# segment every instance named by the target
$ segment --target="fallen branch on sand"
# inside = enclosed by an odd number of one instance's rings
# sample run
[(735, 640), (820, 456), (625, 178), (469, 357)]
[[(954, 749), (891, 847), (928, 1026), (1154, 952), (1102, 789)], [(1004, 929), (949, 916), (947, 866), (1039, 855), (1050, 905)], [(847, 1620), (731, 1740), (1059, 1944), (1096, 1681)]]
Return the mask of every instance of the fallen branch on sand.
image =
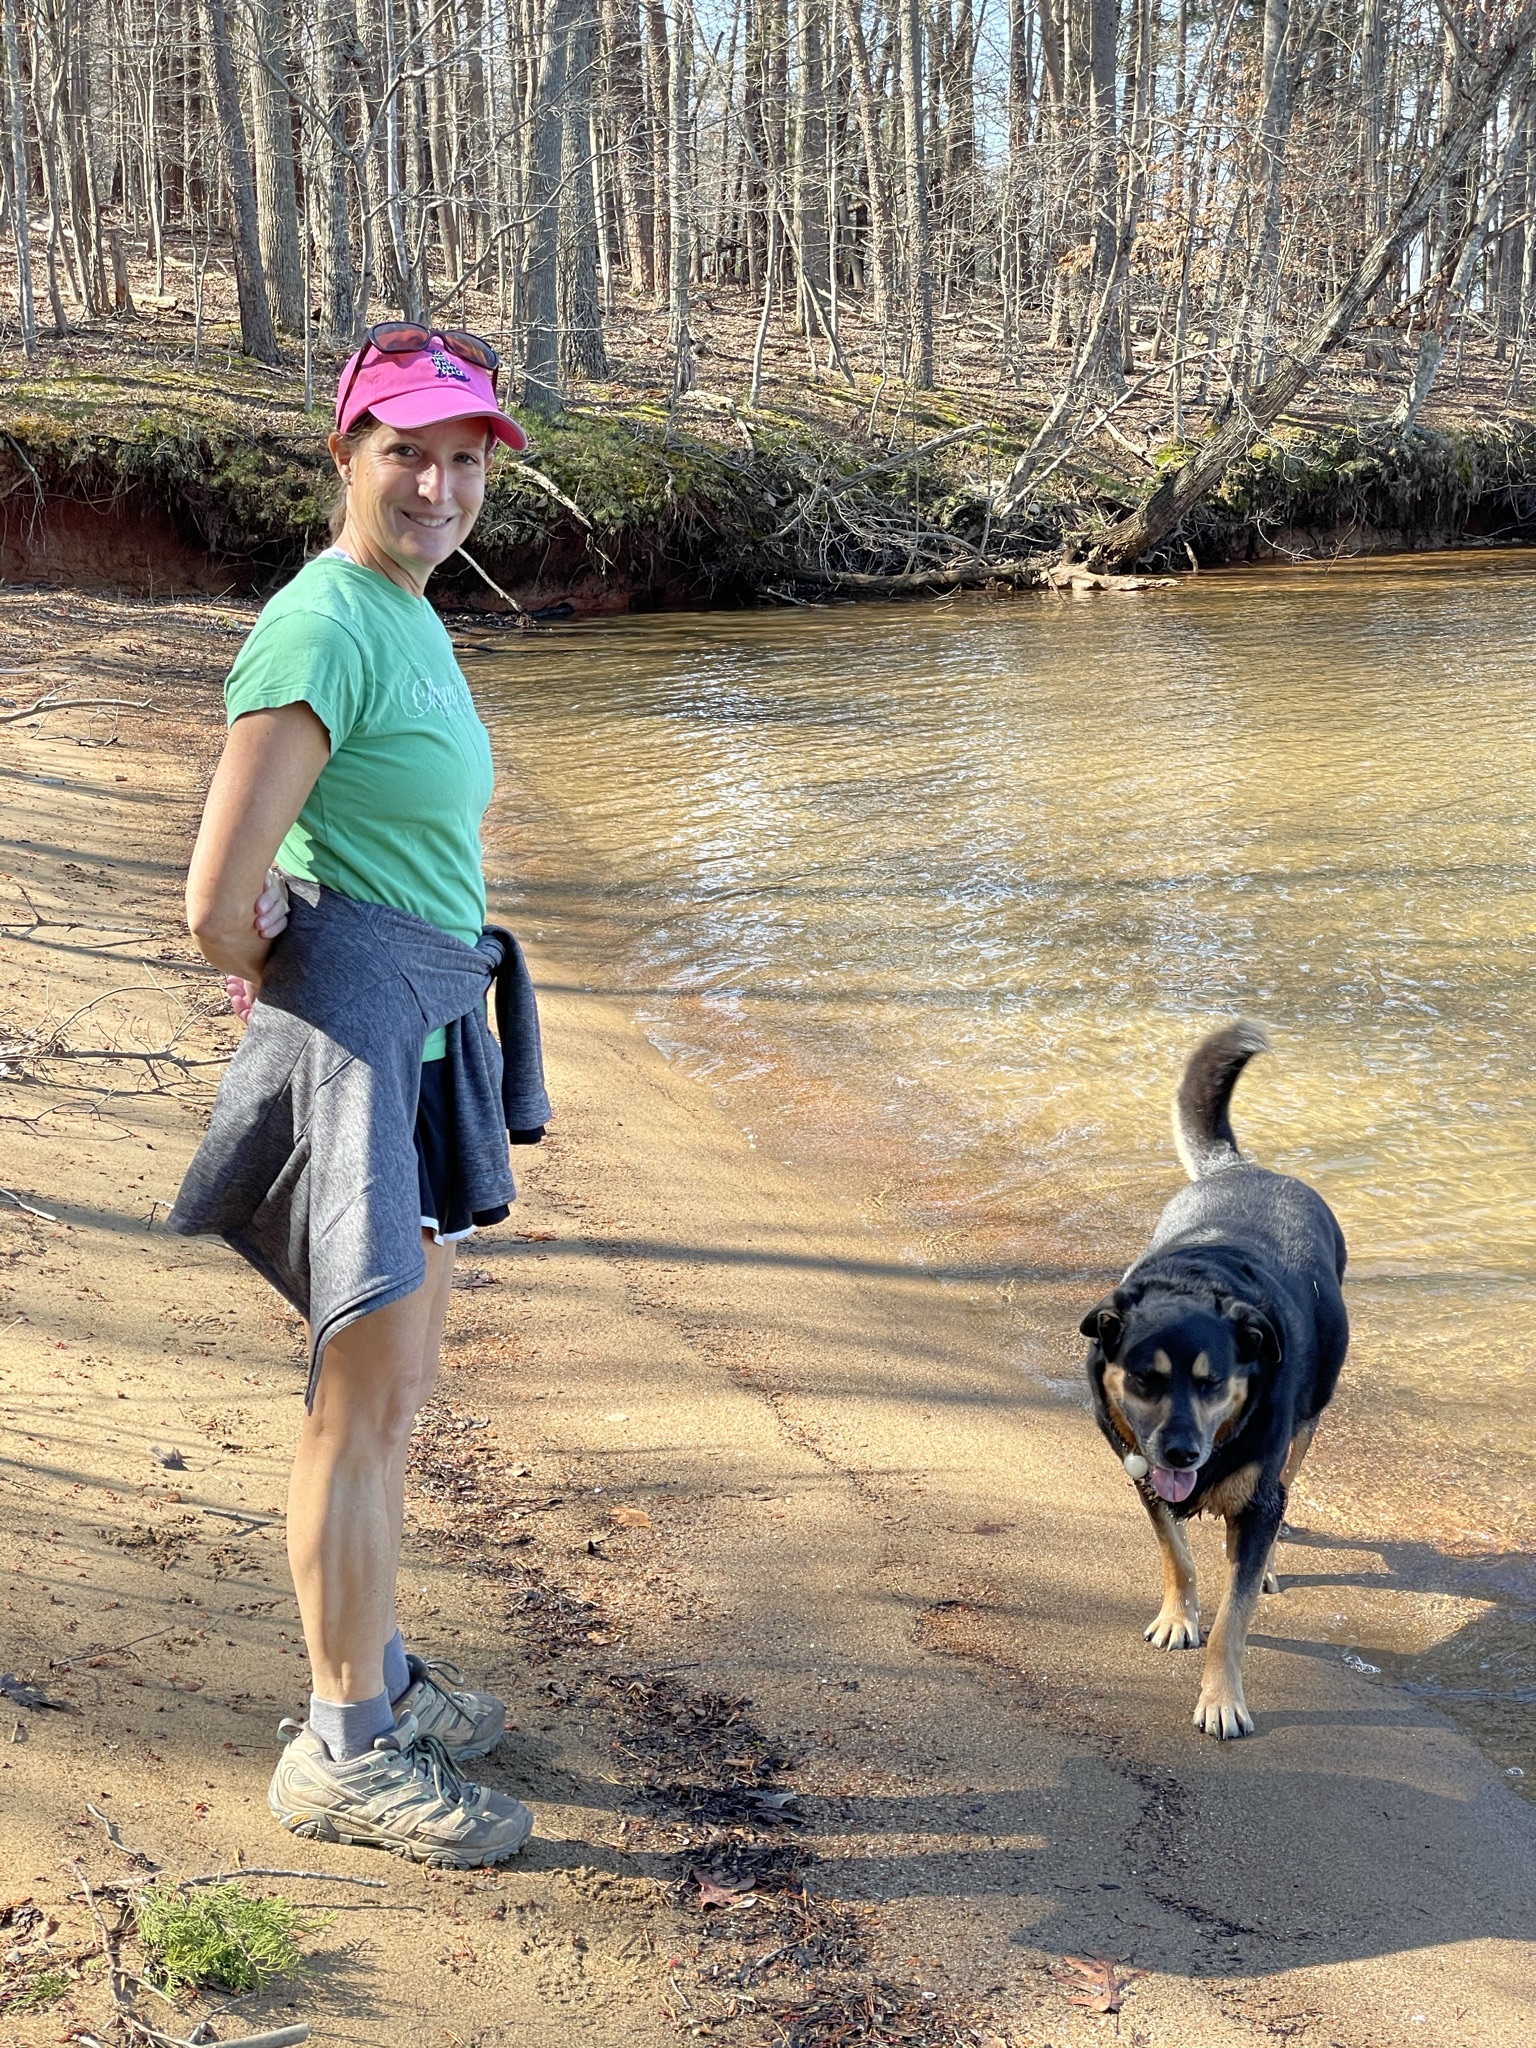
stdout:
[(0, 1058), (30, 1058), (48, 1061), (114, 1061), (135, 1060), (151, 1064), (168, 1064), (184, 1070), (227, 1064), (229, 1055), (188, 1058), (165, 1047), (149, 1051), (130, 1050), (82, 1050), (6, 1047), (0, 1049)]
[(55, 1215), (44, 1211), (31, 1204), (11, 1189), (0, 1186), (0, 1197), (10, 1201), (21, 1211), (44, 1221), (55, 1223), (59, 1220)]
[(213, 1885), (248, 1878), (289, 1878), (350, 1885), (367, 1888), (387, 1888), (387, 1879), (352, 1876), (309, 1869), (241, 1866), (235, 1869), (200, 1875), (178, 1881), (176, 1889), (186, 1889), (204, 1885)]
[(145, 711), (160, 709), (154, 700), (130, 700), (111, 698), (79, 698), (61, 697), (54, 693), (49, 693), (29, 706), (0, 715), (0, 725), (6, 725), (61, 709), (86, 708), (128, 709)]
[(79, 1018), (102, 1003), (136, 993), (152, 993), (164, 997), (173, 993), (154, 980), (103, 991), (57, 1022), (22, 1039), (0, 1045), (0, 1062), (16, 1064), (51, 1064), (55, 1062), (139, 1062), (152, 1068), (165, 1064), (184, 1071), (227, 1064), (228, 1055), (189, 1057), (175, 1050), (178, 1039), (199, 1013), (184, 1004), (182, 1021), (166, 1044), (154, 1049), (124, 1048), (119, 1047), (76, 1049), (66, 1047), (61, 1042), (67, 1029)]
[(131, 1861), (135, 1866), (148, 1873), (157, 1873), (161, 1868), (144, 1852), (134, 1848), (123, 1840), (116, 1822), (93, 1803), (87, 1800), (86, 1805), (88, 1813), (101, 1823), (112, 1846)]

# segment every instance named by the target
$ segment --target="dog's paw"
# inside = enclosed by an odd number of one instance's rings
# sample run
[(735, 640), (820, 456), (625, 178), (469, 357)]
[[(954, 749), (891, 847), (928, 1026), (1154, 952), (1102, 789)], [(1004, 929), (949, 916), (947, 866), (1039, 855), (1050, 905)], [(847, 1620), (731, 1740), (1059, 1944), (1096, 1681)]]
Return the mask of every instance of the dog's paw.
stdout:
[(1201, 1639), (1199, 1618), (1197, 1610), (1175, 1607), (1162, 1610), (1144, 1630), (1145, 1639), (1154, 1646), (1166, 1650), (1181, 1650), (1198, 1648)]
[(1195, 1728), (1219, 1740), (1235, 1740), (1254, 1733), (1255, 1724), (1241, 1692), (1225, 1695), (1214, 1691), (1202, 1690), (1193, 1715), (1193, 1724)]
[(1281, 1594), (1282, 1588), (1278, 1576), (1271, 1570), (1265, 1572), (1261, 1588), (1261, 1592), (1265, 1594)]

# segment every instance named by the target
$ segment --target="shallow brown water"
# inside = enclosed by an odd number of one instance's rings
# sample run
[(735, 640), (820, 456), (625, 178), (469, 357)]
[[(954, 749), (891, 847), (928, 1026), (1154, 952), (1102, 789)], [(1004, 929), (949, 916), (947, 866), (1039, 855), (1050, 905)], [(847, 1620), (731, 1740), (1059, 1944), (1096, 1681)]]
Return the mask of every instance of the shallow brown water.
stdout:
[[(1243, 1080), (1233, 1116), (1246, 1149), (1322, 1189), (1349, 1237), (1355, 1328), (1329, 1512), (1369, 1546), (1378, 1583), (1446, 1591), (1458, 1622), (1429, 1648), (1352, 1618), (1350, 1650), (1450, 1703), (1503, 1758), (1532, 1753), (1535, 1475), (1526, 1420), (1536, 1306), (1530, 1163), (1536, 1156), (1536, 555), (1498, 554), (1207, 577), (1136, 597), (671, 616), (584, 625), (525, 640), (471, 670), (501, 758), (501, 829), (525, 923), (588, 959), (591, 979), (629, 991), (667, 1056), (716, 1087), (762, 1145), (848, 1164), (898, 1197), (913, 1252), (1007, 1290), (1009, 1273), (1082, 1271), (1083, 1302), (1135, 1252), (1177, 1180), (1166, 1113), (1185, 1051), (1206, 1028), (1237, 1013), (1268, 1020), (1276, 1046)], [(1018, 1362), (1075, 1398), (1077, 1338), (1016, 1319)]]

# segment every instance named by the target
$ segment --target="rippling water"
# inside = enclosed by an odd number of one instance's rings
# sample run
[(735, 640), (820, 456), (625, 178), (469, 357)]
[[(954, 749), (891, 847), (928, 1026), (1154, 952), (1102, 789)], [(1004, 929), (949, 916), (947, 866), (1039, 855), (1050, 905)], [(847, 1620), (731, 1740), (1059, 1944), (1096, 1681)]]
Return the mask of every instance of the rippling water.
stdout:
[(1141, 596), (632, 618), (533, 636), (472, 671), (501, 758), (501, 817), (526, 923), (587, 952), (594, 980), (632, 991), (653, 1036), (673, 1058), (725, 1091), (761, 1144), (860, 1156), (926, 1217), (929, 1253), (1111, 1268), (1127, 1262), (1177, 1181), (1166, 1115), (1184, 1053), (1204, 1029), (1237, 1013), (1269, 1021), (1276, 1050), (1244, 1077), (1233, 1116), (1244, 1147), (1320, 1186), (1351, 1243), (1357, 1375), (1395, 1447), (1410, 1443), (1430, 1499), (1365, 1491), (1377, 1519), (1518, 1564), (1532, 1529), (1533, 1471), (1523, 1416), (1536, 1305), (1531, 1183), (1536, 1147), (1536, 558), (1509, 554), (1205, 577)]

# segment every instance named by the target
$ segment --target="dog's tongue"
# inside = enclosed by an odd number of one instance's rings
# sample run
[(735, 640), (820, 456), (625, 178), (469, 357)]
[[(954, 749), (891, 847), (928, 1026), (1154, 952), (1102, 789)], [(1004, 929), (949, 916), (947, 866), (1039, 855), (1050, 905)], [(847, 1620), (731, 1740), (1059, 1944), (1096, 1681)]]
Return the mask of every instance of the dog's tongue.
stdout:
[(1165, 1501), (1176, 1504), (1185, 1501), (1194, 1489), (1198, 1475), (1197, 1470), (1191, 1469), (1174, 1470), (1153, 1465), (1150, 1475), (1155, 1491)]

